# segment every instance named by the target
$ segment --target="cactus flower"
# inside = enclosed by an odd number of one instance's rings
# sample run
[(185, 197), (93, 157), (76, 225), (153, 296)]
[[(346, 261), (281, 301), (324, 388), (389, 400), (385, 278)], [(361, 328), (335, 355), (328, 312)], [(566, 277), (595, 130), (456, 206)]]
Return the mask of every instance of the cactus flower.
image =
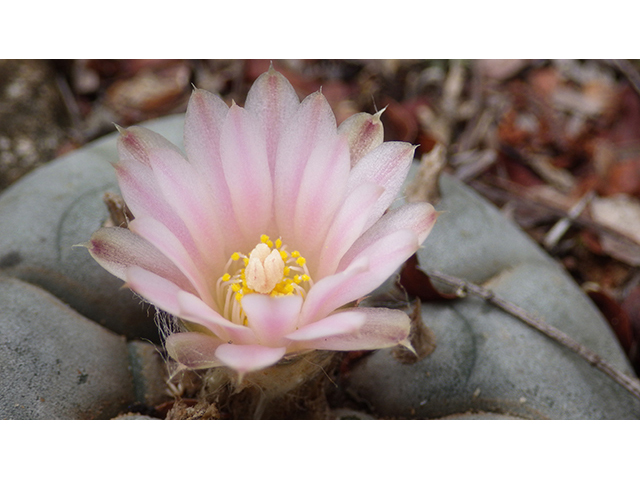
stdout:
[(184, 138), (185, 153), (159, 135), (139, 126), (121, 130), (118, 146), (120, 159), (115, 165), (121, 193), (133, 217), (127, 228), (109, 227), (96, 231), (87, 246), (96, 261), (152, 305), (179, 319), (165, 338), (167, 353), (184, 368), (230, 367), (241, 375), (273, 365), (286, 356), (316, 350), (348, 351), (384, 348), (407, 343), (410, 321), (406, 314), (394, 309), (356, 307), (355, 303), (383, 283), (423, 242), (438, 216), (431, 205), (418, 202), (387, 211), (400, 190), (414, 156), (414, 146), (403, 142), (383, 142), (380, 115), (356, 114), (337, 127), (334, 113), (320, 91), (300, 101), (290, 83), (272, 68), (255, 80), (243, 108), (234, 103), (229, 107), (219, 97), (197, 88), (192, 94), (185, 119)]

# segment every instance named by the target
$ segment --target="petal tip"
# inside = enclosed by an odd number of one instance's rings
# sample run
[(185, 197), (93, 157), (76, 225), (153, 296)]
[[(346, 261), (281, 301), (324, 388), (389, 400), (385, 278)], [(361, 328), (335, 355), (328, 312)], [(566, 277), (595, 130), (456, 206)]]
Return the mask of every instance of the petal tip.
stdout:
[(381, 123), (381, 117), (382, 115), (388, 107), (388, 105), (375, 113), (372, 117), (372, 123), (374, 124)]

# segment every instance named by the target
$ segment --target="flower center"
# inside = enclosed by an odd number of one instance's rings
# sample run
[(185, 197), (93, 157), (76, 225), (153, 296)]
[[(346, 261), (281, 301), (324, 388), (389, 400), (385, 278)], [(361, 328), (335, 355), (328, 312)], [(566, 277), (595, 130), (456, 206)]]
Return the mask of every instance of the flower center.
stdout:
[(226, 318), (237, 324), (247, 325), (247, 319), (241, 305), (242, 297), (247, 294), (255, 293), (273, 296), (294, 295), (300, 295), (304, 297), (313, 284), (306, 263), (306, 259), (297, 251), (288, 251), (287, 246), (282, 244), (282, 240), (278, 239), (274, 242), (266, 235), (262, 235), (258, 244), (248, 255), (238, 252), (233, 253), (226, 265), (225, 272), (217, 281), (216, 295), (221, 314)]

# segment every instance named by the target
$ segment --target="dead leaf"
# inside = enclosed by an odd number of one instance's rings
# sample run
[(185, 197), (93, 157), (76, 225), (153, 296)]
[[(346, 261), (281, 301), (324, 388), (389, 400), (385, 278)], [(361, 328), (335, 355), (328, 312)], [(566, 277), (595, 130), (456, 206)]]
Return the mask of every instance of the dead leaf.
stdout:
[(130, 221), (134, 219), (132, 212), (129, 209), (121, 195), (110, 192), (106, 192), (103, 196), (103, 201), (110, 213), (110, 217), (105, 224), (104, 227), (113, 226), (127, 228)]
[(426, 202), (434, 204), (440, 199), (440, 195), (438, 183), (441, 174), (446, 164), (446, 151), (443, 145), (437, 144), (431, 152), (422, 156), (421, 162), (415, 177), (405, 190), (406, 199), (410, 202)]
[(125, 119), (127, 123), (139, 121), (146, 118), (150, 115), (158, 116), (169, 112), (173, 109), (187, 103), (191, 91), (190, 82), (191, 71), (187, 63), (180, 63), (171, 65), (159, 70), (142, 70), (136, 75), (130, 78), (119, 80), (112, 84), (107, 91), (105, 97), (105, 105), (114, 110)]
[(594, 198), (591, 202), (590, 208), (592, 217), (598, 222), (623, 234), (634, 241), (635, 245), (628, 242), (624, 242), (605, 233), (601, 234), (601, 243), (603, 251), (615, 258), (634, 266), (640, 266), (640, 200), (624, 194), (618, 194), (607, 198)]
[(500, 81), (506, 80), (516, 75), (528, 65), (530, 64), (531, 60), (525, 59), (479, 59), (474, 62), (475, 66), (483, 77), (493, 80)]
[(640, 286), (637, 286), (631, 290), (621, 305), (621, 306), (628, 316), (630, 321), (634, 343), (629, 354), (630, 359), (637, 374), (640, 374)]
[(606, 180), (602, 182), (601, 191), (603, 195), (608, 196), (620, 193), (624, 193), (632, 195), (637, 195), (640, 191), (640, 156), (633, 158), (628, 158), (617, 162), (610, 166)]
[(385, 96), (380, 99), (381, 108), (386, 106), (383, 122), (384, 124), (385, 141), (402, 141), (414, 143), (418, 135), (418, 123), (415, 116), (411, 110), (402, 104), (389, 97)]
[(437, 290), (433, 285), (428, 275), (421, 270), (418, 266), (418, 262), (417, 255), (414, 255), (407, 260), (401, 271), (399, 281), (400, 285), (405, 289), (408, 294), (418, 297), (422, 302), (430, 302), (442, 300), (450, 300), (458, 297), (454, 294), (444, 293)]
[(612, 328), (625, 352), (629, 354), (636, 341), (635, 341), (629, 316), (619, 303), (607, 292), (601, 288), (598, 284), (592, 283), (588, 283), (583, 286), (583, 289), (595, 304), (604, 316)]
[(411, 327), (409, 337), (409, 341), (414, 350), (413, 352), (400, 344), (392, 349), (392, 354), (400, 363), (407, 364), (413, 364), (429, 356), (436, 349), (436, 340), (435, 335), (432, 330), (425, 325), (422, 319), (421, 303), (418, 297), (413, 303), (413, 308), (409, 316), (411, 320)]

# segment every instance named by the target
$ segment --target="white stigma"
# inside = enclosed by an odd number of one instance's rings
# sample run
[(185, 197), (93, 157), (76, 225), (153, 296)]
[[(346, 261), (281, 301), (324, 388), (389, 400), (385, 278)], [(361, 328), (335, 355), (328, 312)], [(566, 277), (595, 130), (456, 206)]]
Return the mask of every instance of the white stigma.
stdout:
[(259, 293), (264, 294), (270, 293), (283, 278), (285, 264), (278, 250), (271, 250), (265, 243), (260, 243), (251, 251), (248, 263), (245, 271), (247, 287)]

